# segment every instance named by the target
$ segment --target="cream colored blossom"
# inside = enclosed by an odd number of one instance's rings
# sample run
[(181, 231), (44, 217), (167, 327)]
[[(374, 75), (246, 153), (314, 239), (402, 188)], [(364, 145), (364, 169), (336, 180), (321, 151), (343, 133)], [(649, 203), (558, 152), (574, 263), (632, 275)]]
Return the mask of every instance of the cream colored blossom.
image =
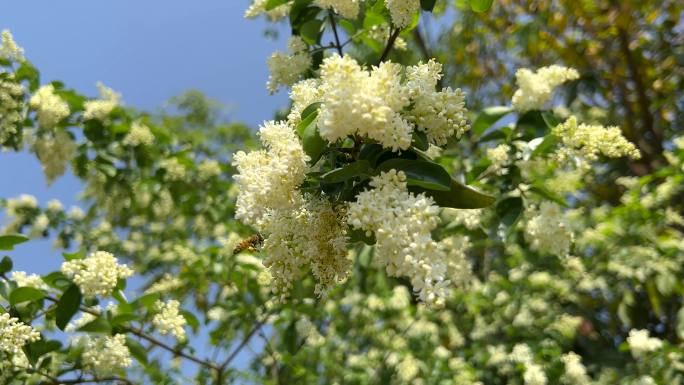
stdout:
[(637, 359), (643, 357), (647, 353), (655, 351), (662, 347), (663, 343), (659, 338), (651, 337), (648, 330), (642, 330), (632, 329), (629, 333), (627, 340), (632, 356)]
[(385, 4), (390, 12), (392, 23), (399, 28), (404, 28), (408, 26), (412, 23), (414, 14), (418, 13), (420, 9), (420, 0), (385, 0)]
[(0, 79), (0, 146), (11, 137), (19, 132), (17, 129), (19, 125), (23, 120), (23, 107), (24, 87), (15, 80), (14, 74), (10, 74)]
[(82, 357), (84, 366), (95, 373), (101, 375), (109, 375), (117, 373), (130, 366), (132, 362), (129, 350), (125, 343), (127, 337), (123, 334), (116, 334), (113, 336), (100, 336), (88, 337)]
[(122, 142), (123, 145), (133, 146), (146, 145), (148, 146), (153, 144), (155, 138), (149, 127), (137, 121), (132, 123), (130, 130), (124, 138)]
[(159, 163), (160, 168), (162, 168), (166, 171), (165, 178), (169, 180), (176, 181), (185, 179), (186, 173), (186, 169), (184, 165), (175, 157), (171, 157), (161, 160)]
[(219, 162), (212, 159), (208, 159), (203, 161), (198, 165), (197, 169), (199, 177), (204, 180), (213, 178), (221, 174), (222, 172)]
[(563, 123), (552, 129), (552, 133), (561, 140), (562, 146), (556, 153), (556, 156), (561, 163), (576, 156), (588, 161), (593, 161), (597, 160), (599, 154), (613, 158), (621, 157), (625, 156), (634, 159), (639, 159), (640, 155), (639, 151), (633, 144), (623, 137), (620, 129), (614, 126), (606, 127), (599, 125), (594, 125), (578, 124), (576, 117), (572, 116)]
[(18, 287), (31, 287), (46, 290), (49, 288), (38, 274), (28, 274), (23, 271), (13, 271), (10, 275), (10, 279), (16, 282)]
[(312, 78), (303, 80), (293, 85), (290, 92), (290, 97), (293, 103), (291, 111), (288, 116), (288, 122), (293, 126), (298, 125), (301, 120), (301, 115), (302, 111), (314, 102), (320, 102), (322, 98), (322, 90), (320, 87), (320, 80), (317, 78)]
[(579, 78), (579, 73), (574, 69), (556, 65), (540, 68), (535, 72), (528, 69), (520, 69), (516, 72), (516, 76), (518, 88), (513, 96), (512, 103), (514, 108), (520, 112), (526, 112), (530, 110), (542, 109), (549, 100), (554, 89), (565, 82)]
[(30, 326), (23, 323), (17, 318), (12, 317), (7, 313), (2, 313), (0, 316), (0, 352), (3, 352), (11, 354), (17, 354), (22, 351), (22, 347), (28, 343), (36, 341), (40, 339), (40, 333), (36, 331)]
[(255, 0), (246, 11), (244, 16), (249, 19), (254, 18), (260, 15), (264, 14), (271, 21), (277, 21), (287, 17), (291, 9), (292, 5), (292, 1), (279, 5), (272, 9), (267, 11), (265, 7), (268, 0)]
[(20, 62), (24, 60), (24, 50), (16, 44), (10, 31), (6, 29), (1, 32), (0, 36), (0, 58), (7, 60)]
[(531, 244), (532, 248), (543, 253), (549, 253), (559, 256), (564, 256), (568, 254), (573, 239), (573, 235), (570, 229), (569, 224), (560, 207), (554, 203), (545, 201), (541, 203), (539, 209), (532, 212), (533, 216), (527, 221), (526, 232), (527, 237)]
[(55, 92), (54, 86), (51, 84), (47, 84), (39, 88), (31, 98), (29, 104), (32, 109), (36, 111), (39, 123), (42, 127), (50, 129), (52, 128), (65, 118), (69, 116), (70, 112), (68, 104), (59, 96)]
[(292, 36), (288, 43), (289, 54), (281, 52), (274, 52), (267, 61), (270, 74), (267, 84), (267, 88), (271, 94), (275, 93), (280, 86), (291, 86), (297, 82), (312, 63), (312, 59), (305, 42), (298, 36)]
[(331, 9), (344, 18), (351, 19), (355, 19), (358, 15), (359, 11), (359, 7), (361, 0), (314, 0), (314, 5), (327, 9)]
[(153, 317), (152, 322), (158, 332), (163, 335), (170, 334), (174, 336), (179, 341), (184, 341), (186, 338), (186, 333), (184, 327), (187, 323), (185, 318), (179, 313), (180, 303), (175, 300), (170, 300), (166, 302), (157, 301), (155, 308), (157, 312)]
[(309, 158), (305, 153), (292, 127), (284, 122), (269, 121), (264, 123), (260, 129), (259, 134), (262, 143), (266, 149), (246, 153), (241, 151), (234, 155), (233, 164), (239, 173), (233, 176), (239, 189), (236, 205), (236, 218), (249, 225), (258, 226), (266, 213), (270, 209), (286, 209), (301, 201), (301, 193), (296, 189), (304, 180)]
[(561, 356), (561, 360), (565, 367), (565, 371), (562, 377), (565, 383), (575, 385), (587, 385), (591, 383), (591, 380), (587, 374), (586, 369), (582, 363), (579, 355), (573, 352), (571, 352)]
[(132, 275), (133, 271), (125, 265), (118, 264), (118, 260), (110, 253), (103, 251), (97, 251), (89, 255), (84, 259), (78, 259), (64, 262), (61, 268), (61, 272), (72, 279), (79, 287), (84, 296), (89, 297), (110, 295), (117, 284), (118, 280), (126, 278)]
[(33, 149), (41, 164), (47, 183), (50, 184), (65, 173), (67, 166), (77, 150), (77, 145), (68, 132), (61, 130), (54, 133), (52, 137), (48, 136), (37, 139), (33, 145)]
[(510, 146), (506, 144), (501, 144), (496, 147), (487, 149), (486, 154), (491, 163), (492, 172), (496, 173), (498, 175), (504, 175), (506, 172), (506, 166), (510, 161)]
[(108, 121), (109, 115), (114, 109), (120, 105), (121, 95), (99, 82), (96, 85), (100, 95), (100, 99), (89, 100), (84, 103), (84, 108), (85, 110), (83, 115), (85, 119), (96, 119), (104, 122)]

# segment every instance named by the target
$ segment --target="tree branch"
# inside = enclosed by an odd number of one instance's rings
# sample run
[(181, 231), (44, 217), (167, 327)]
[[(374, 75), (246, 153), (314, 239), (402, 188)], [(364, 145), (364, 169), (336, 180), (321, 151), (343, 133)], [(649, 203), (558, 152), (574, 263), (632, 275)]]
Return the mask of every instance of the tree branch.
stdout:
[(395, 42), (401, 31), (402, 30), (398, 28), (391, 34), (388, 40), (388, 42), (379, 60), (379, 64), (386, 60)]
[(338, 34), (336, 24), (332, 10), (328, 10), (328, 14), (330, 22), (333, 32), (338, 53), (341, 56), (343, 56), (342, 46), (340, 43), (339, 35)]

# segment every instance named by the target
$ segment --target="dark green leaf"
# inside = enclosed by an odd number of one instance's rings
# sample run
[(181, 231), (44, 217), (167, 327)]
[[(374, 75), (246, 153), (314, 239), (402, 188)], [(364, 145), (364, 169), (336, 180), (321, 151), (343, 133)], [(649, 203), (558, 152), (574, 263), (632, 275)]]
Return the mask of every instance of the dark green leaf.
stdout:
[(555, 202), (565, 207), (568, 206), (567, 202), (561, 197), (553, 193), (538, 183), (534, 183), (529, 189), (529, 191), (538, 195), (544, 198)]
[(79, 287), (73, 284), (67, 288), (57, 303), (56, 312), (56, 324), (59, 329), (63, 331), (73, 316), (78, 311), (82, 297)]
[(105, 333), (106, 334), (111, 332), (111, 326), (108, 321), (104, 316), (99, 316), (92, 321), (84, 325), (77, 330), (85, 332), (101, 333)]
[(421, 187), (426, 189), (444, 191), (449, 191), (451, 178), (443, 167), (436, 163), (425, 161), (401, 159), (390, 159), (380, 164), (377, 170), (378, 172), (387, 171), (394, 169), (398, 171), (403, 171), (406, 175), (408, 185)]
[(427, 136), (424, 132), (420, 131), (414, 131), (413, 136), (412, 145), (416, 148), (420, 150), (426, 151), (429, 147), (429, 143), (427, 137)]
[(11, 305), (14, 305), (25, 302), (31, 302), (43, 299), (46, 295), (45, 291), (36, 288), (30, 287), (20, 287), (11, 291), (9, 300)]
[(549, 112), (545, 111), (541, 113), (541, 115), (544, 121), (549, 129), (553, 129), (554, 128), (560, 124), (560, 122), (556, 116)]
[(307, 44), (312, 45), (317, 44), (321, 35), (323, 25), (324, 21), (318, 19), (314, 19), (306, 22), (302, 25), (299, 31), (300, 36)]
[(29, 239), (28, 237), (22, 234), (9, 234), (5, 235), (0, 235), (0, 250), (13, 250), (14, 246), (21, 243), (28, 241)]
[(368, 245), (374, 245), (376, 242), (375, 236), (371, 233), (369, 237), (364, 230), (352, 229), (350, 227), (347, 234), (349, 238), (349, 242), (353, 243), (358, 242), (362, 242)]
[(532, 151), (529, 158), (534, 158), (540, 155), (545, 154), (551, 149), (558, 143), (558, 139), (553, 135), (546, 135), (543, 139)]
[(424, 192), (435, 200), (435, 203), (442, 207), (447, 207), (465, 209), (471, 209), (487, 207), (494, 203), (495, 197), (476, 190), (451, 178), (450, 191), (426, 190), (414, 187), (408, 190), (417, 193)]
[(4, 274), (12, 270), (13, 265), (12, 261), (8, 256), (4, 256), (0, 262), (0, 274)]
[(311, 164), (316, 163), (325, 150), (327, 143), (325, 140), (320, 137), (317, 126), (312, 118), (309, 123), (304, 129), (302, 133), (302, 145), (304, 150), (311, 159)]
[(493, 0), (469, 0), (470, 2), (471, 9), (476, 12), (484, 12), (488, 10), (491, 6), (493, 2)]
[(372, 171), (373, 171), (369, 162), (362, 159), (339, 168), (329, 171), (321, 176), (321, 180), (328, 183), (337, 183), (363, 175), (371, 175)]
[(496, 106), (483, 109), (482, 111), (475, 120), (472, 125), (472, 129), (473, 133), (479, 136), (495, 123), (503, 117), (513, 111), (512, 107), (508, 106)]
[(126, 337), (126, 344), (130, 351), (132, 356), (141, 363), (147, 364), (147, 357), (148, 353), (142, 344), (135, 340), (130, 337)]
[(421, 8), (426, 11), (432, 11), (436, 3), (436, 0), (420, 0)]
[(136, 315), (131, 313), (126, 313), (128, 314), (118, 314), (112, 317), (111, 322), (112, 326), (117, 326), (124, 325), (129, 322), (131, 321), (138, 320), (141, 318)]
[(28, 359), (31, 364), (35, 364), (41, 356), (42, 356), (53, 351), (59, 350), (62, 346), (61, 342), (54, 340), (43, 340), (42, 338), (24, 346), (24, 351)]
[(496, 212), (500, 222), (510, 227), (514, 225), (519, 219), (523, 210), (523, 201), (521, 197), (508, 197), (498, 202), (496, 206)]
[(199, 327), (199, 321), (195, 315), (190, 312), (183, 310), (180, 313), (185, 319), (188, 325), (195, 331), (197, 331)]

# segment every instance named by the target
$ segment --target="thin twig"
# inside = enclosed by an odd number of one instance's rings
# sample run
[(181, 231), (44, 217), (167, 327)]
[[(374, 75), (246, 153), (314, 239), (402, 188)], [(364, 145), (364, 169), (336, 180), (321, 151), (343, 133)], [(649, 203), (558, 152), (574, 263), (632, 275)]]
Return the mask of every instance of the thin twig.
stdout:
[(256, 325), (245, 335), (243, 339), (238, 346), (227, 358), (219, 367), (222, 372), (232, 361), (238, 354), (247, 344), (251, 338), (266, 322), (270, 316), (270, 311), (263, 319), (258, 321)]
[(328, 12), (329, 18), (333, 32), (335, 40), (338, 53), (341, 56), (343, 56), (342, 46), (341, 46), (338, 34), (333, 12), (330, 9)]
[(401, 31), (401, 29), (397, 28), (390, 36), (388, 40), (388, 42), (379, 60), (379, 64), (386, 60), (393, 46)]

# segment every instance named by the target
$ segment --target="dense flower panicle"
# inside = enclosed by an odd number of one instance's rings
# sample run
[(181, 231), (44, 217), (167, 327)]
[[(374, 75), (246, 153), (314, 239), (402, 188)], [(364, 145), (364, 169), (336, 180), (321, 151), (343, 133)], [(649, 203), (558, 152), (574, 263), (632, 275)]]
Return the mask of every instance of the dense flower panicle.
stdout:
[(634, 358), (639, 358), (650, 352), (656, 351), (662, 347), (663, 343), (660, 339), (654, 337), (650, 337), (650, 334), (648, 330), (640, 330), (632, 329), (629, 333), (627, 340), (631, 353)]
[(47, 84), (39, 88), (31, 98), (29, 104), (32, 109), (36, 110), (39, 124), (43, 127), (50, 129), (57, 125), (60, 121), (69, 116), (70, 112), (68, 104), (59, 96), (55, 92), (54, 86), (51, 84)]
[(46, 179), (49, 184), (65, 173), (68, 163), (73, 157), (77, 149), (77, 145), (73, 140), (70, 134), (66, 131), (61, 130), (54, 133), (53, 137), (46, 136), (37, 139), (33, 145), (33, 149), (41, 164)]
[(145, 294), (156, 293), (167, 293), (180, 288), (184, 286), (184, 282), (179, 278), (168, 273), (166, 273), (159, 280), (154, 283), (146, 290), (145, 289)]
[[(8, 74), (4, 76), (0, 76), (0, 146), (12, 136), (18, 132), (17, 127), (23, 120), (23, 107), (24, 87), (16, 81), (13, 74)], [(0, 72), (0, 75), (4, 74)]]
[(574, 69), (556, 65), (540, 68), (535, 72), (528, 69), (519, 69), (516, 73), (517, 84), (519, 88), (514, 94), (512, 100), (513, 107), (518, 111), (522, 113), (532, 110), (542, 109), (546, 103), (550, 100), (553, 90), (560, 85), (568, 81), (574, 80), (579, 78), (579, 73)]
[(312, 59), (307, 46), (299, 36), (294, 36), (289, 39), (288, 46), (289, 54), (281, 52), (274, 52), (267, 61), (270, 74), (267, 84), (267, 88), (271, 94), (275, 93), (280, 86), (291, 86), (296, 83), (311, 65)]
[(563, 146), (556, 152), (556, 156), (560, 162), (576, 157), (590, 161), (594, 161), (598, 159), (599, 154), (609, 157), (614, 158), (626, 156), (633, 159), (640, 159), (640, 153), (634, 144), (628, 141), (622, 134), (620, 129), (615, 126), (606, 127), (599, 125), (578, 124), (576, 117), (572, 116), (562, 123), (552, 129), (552, 133), (559, 138)]
[(215, 160), (211, 159), (206, 159), (199, 163), (197, 169), (200, 179), (208, 179), (213, 178), (221, 174), (222, 172), (219, 162)]
[[(348, 223), (355, 228), (374, 233), (376, 238), (376, 257), (386, 268), (388, 274), (392, 276), (405, 276), (411, 279), (412, 285), (421, 300), (429, 304), (442, 305), (447, 292), (450, 276), (459, 272), (449, 270), (449, 260), (456, 261), (456, 266), (467, 267), (462, 255), (454, 255), (460, 251), (453, 247), (452, 241), (438, 242), (432, 239), (431, 232), (439, 223), (439, 209), (430, 198), (423, 194), (415, 195), (408, 192), (405, 173), (391, 170), (373, 178), (370, 183), (372, 189), (361, 192), (349, 206)], [(460, 275), (469, 273), (461, 270)]]
[(279, 5), (272, 9), (267, 11), (265, 7), (268, 0), (255, 0), (246, 11), (244, 16), (249, 19), (254, 18), (260, 15), (265, 14), (267, 18), (271, 21), (276, 21), (288, 16), (292, 6), (292, 2), (287, 3)]
[(247, 153), (240, 151), (233, 157), (233, 165), (237, 168), (238, 174), (233, 177), (239, 189), (236, 206), (236, 218), (252, 226), (258, 226), (268, 209), (279, 209), (288, 208), (301, 200), (301, 193), (296, 189), (304, 180), (309, 158), (305, 153), (293, 128), (285, 122), (278, 122), (270, 121), (263, 124), (259, 132), (260, 139), (266, 149)]
[(300, 278), (304, 269), (310, 270), (316, 281), (315, 291), (317, 295), (325, 295), (329, 289), (346, 278), (352, 265), (347, 256), (346, 237), (346, 227), (341, 214), (332, 208), (330, 202), (323, 197), (304, 196), (303, 202), (296, 207), (270, 211), (261, 230), (266, 237), (263, 248), (267, 257), (263, 263), (271, 271), (274, 291), (286, 296), (293, 285)]
[(105, 122), (107, 121), (111, 112), (120, 105), (121, 95), (99, 82), (96, 85), (101, 99), (89, 100), (84, 103), (84, 113), (83, 115), (85, 119), (96, 119)]
[(526, 228), (526, 235), (531, 243), (531, 247), (536, 250), (543, 253), (549, 253), (558, 256), (564, 256), (568, 255), (573, 238), (573, 234), (569, 226), (567, 219), (558, 205), (551, 202), (546, 201), (541, 203), (539, 209), (533, 212), (528, 221)]
[(301, 81), (293, 85), (290, 92), (290, 96), (293, 105), (288, 116), (288, 121), (293, 127), (299, 124), (301, 120), (301, 112), (312, 103), (320, 101), (322, 97), (322, 90), (320, 86), (320, 80), (316, 78), (309, 78)]
[(496, 147), (488, 149), (486, 153), (487, 157), (490, 161), (492, 170), (498, 175), (504, 175), (506, 172), (505, 166), (510, 162), (510, 158), (509, 154), (510, 150), (510, 146), (506, 144), (501, 144)]
[(426, 132), (429, 141), (434, 144), (442, 146), (446, 144), (448, 139), (455, 135), (459, 137), (469, 130), (470, 126), (467, 120), (465, 104), (465, 93), (459, 89), (453, 90), (449, 86), (438, 93), (434, 90), (420, 94), (414, 101), (414, 105), (411, 111), (412, 119), (418, 126), (422, 130)]
[(1, 32), (0, 36), (0, 58), (2, 59), (19, 62), (24, 60), (24, 50), (16, 44), (10, 31), (6, 29)]
[(161, 160), (159, 163), (160, 168), (162, 168), (166, 171), (165, 178), (175, 181), (182, 180), (186, 177), (186, 167), (176, 157), (172, 157)]
[(410, 25), (413, 20), (413, 16), (420, 10), (420, 0), (385, 0), (385, 4), (390, 12), (392, 23), (399, 28), (404, 28)]
[(112, 375), (130, 366), (132, 363), (130, 352), (125, 343), (126, 339), (125, 334), (116, 334), (113, 336), (100, 336), (88, 337), (82, 357), (84, 366), (93, 372), (99, 375)]
[(362, 0), (314, 0), (314, 5), (318, 6), (325, 9), (332, 9), (338, 14), (344, 18), (351, 19), (355, 19), (358, 15), (359, 11), (359, 7)]
[(4, 352), (10, 354), (19, 354), (22, 350), (23, 346), (28, 343), (36, 341), (40, 339), (40, 333), (36, 331), (30, 326), (23, 323), (17, 318), (12, 317), (7, 313), (2, 313), (0, 316), (0, 352)]
[(159, 333), (163, 335), (170, 334), (174, 336), (179, 341), (184, 341), (186, 337), (186, 333), (184, 327), (188, 321), (179, 313), (180, 303), (175, 300), (170, 300), (166, 302), (158, 301), (155, 305), (157, 312), (151, 321)]
[(72, 279), (79, 287), (84, 296), (89, 297), (110, 295), (116, 286), (119, 279), (123, 279), (132, 275), (133, 271), (125, 265), (118, 264), (118, 260), (110, 253), (103, 251), (97, 251), (89, 255), (84, 259), (73, 260), (64, 262), (61, 268), (61, 272)]
[(591, 380), (586, 371), (586, 367), (582, 364), (580, 355), (573, 352), (571, 352), (561, 356), (561, 360), (565, 367), (565, 372), (562, 377), (565, 381), (565, 383), (573, 385), (581, 385), (590, 384)]
[(35, 274), (28, 274), (23, 271), (13, 271), (10, 276), (10, 279), (16, 282), (18, 287), (30, 287), (47, 290), (49, 288), (39, 275)]
[(130, 130), (124, 138), (122, 142), (123, 145), (133, 146), (146, 145), (148, 146), (153, 144), (155, 139), (154, 135), (149, 128), (145, 125), (139, 122), (133, 122)]

